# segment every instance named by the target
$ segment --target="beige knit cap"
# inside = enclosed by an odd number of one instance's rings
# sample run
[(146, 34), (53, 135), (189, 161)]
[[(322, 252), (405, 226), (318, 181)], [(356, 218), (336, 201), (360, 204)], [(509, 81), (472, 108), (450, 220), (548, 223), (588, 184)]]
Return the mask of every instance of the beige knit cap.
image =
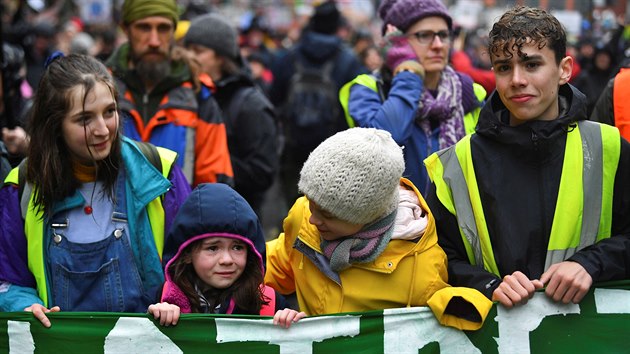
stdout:
[(398, 185), (405, 167), (402, 150), (387, 131), (370, 128), (351, 128), (331, 136), (312, 151), (302, 168), (298, 185), (300, 191), (322, 208), (342, 220), (356, 224), (368, 224), (387, 215), (397, 208), (398, 200)]

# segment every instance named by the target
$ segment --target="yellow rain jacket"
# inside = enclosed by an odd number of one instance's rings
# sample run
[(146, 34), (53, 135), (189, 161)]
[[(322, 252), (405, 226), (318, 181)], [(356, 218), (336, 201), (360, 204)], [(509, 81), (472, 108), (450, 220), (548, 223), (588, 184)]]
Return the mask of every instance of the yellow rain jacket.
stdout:
[[(317, 266), (329, 261), (322, 254), (320, 246), (320, 236), (316, 227), (309, 223), (310, 214), (308, 198), (302, 197), (297, 200), (284, 221), (284, 232), (277, 239), (267, 242), (267, 269), (264, 282), (283, 294), (296, 293), (301, 311), (314, 315), (416, 306), (429, 306), (441, 324), (467, 330), (479, 329), (493, 303), (482, 294), (472, 288), (455, 288), (448, 284), (446, 255), (438, 244), (434, 218), (420, 193), (410, 181), (403, 178), (400, 183), (415, 192), (423, 209), (428, 212), (428, 224), (419, 241), (392, 240), (376, 260), (368, 263), (357, 263), (338, 273), (331, 272), (330, 267)], [(455, 298), (453, 305), (446, 311), (447, 305)], [(455, 316), (453, 308), (460, 309)], [(461, 311), (463, 302), (465, 310)]]

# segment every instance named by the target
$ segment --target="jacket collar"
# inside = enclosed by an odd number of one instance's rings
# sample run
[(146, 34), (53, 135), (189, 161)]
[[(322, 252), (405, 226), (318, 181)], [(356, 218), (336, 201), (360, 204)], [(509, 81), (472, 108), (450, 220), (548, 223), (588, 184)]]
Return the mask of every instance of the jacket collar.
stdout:
[(517, 126), (509, 126), (509, 113), (495, 90), (482, 109), (476, 131), (480, 135), (506, 145), (522, 147), (532, 145), (532, 138), (535, 134), (538, 143), (544, 145), (545, 141), (555, 140), (559, 136), (566, 134), (569, 126), (587, 118), (586, 109), (586, 97), (569, 83), (560, 87), (559, 92), (559, 115), (555, 120), (547, 121), (530, 121)]
[[(414, 252), (418, 252), (422, 249), (426, 248), (428, 243), (436, 241), (424, 234), (418, 242), (395, 240), (391, 241), (385, 250), (375, 261), (370, 263), (354, 264), (355, 267), (381, 272), (390, 273), (394, 271), (401, 260)], [(310, 213), (307, 197), (303, 197), (298, 200), (302, 209), (302, 218), (296, 239), (293, 246), (317, 265), (322, 263), (321, 239), (317, 227), (309, 223)], [(402, 178), (401, 183), (410, 188), (420, 197), (420, 192), (408, 179)], [(431, 217), (425, 232), (435, 231), (434, 222), (433, 218)], [(327, 274), (332, 280), (337, 281), (334, 277), (331, 277)]]
[[(122, 137), (122, 148), (123, 162), (126, 174), (126, 186), (130, 187), (127, 191), (127, 198), (131, 197), (136, 207), (144, 207), (153, 200), (166, 192), (171, 186), (171, 182), (162, 175), (161, 172), (156, 170), (129, 138)], [(61, 211), (74, 208), (84, 204), (85, 200), (80, 192), (77, 189), (74, 194), (55, 204), (52, 215), (54, 215)]]
[(139, 149), (130, 139), (123, 137), (122, 146), (123, 161), (127, 175), (126, 178), (127, 182), (126, 185), (131, 189), (127, 191), (127, 196), (132, 198), (133, 202), (140, 206), (144, 207), (154, 199), (167, 192), (171, 186), (171, 182), (163, 176), (161, 172), (154, 168), (152, 164), (147, 160)]

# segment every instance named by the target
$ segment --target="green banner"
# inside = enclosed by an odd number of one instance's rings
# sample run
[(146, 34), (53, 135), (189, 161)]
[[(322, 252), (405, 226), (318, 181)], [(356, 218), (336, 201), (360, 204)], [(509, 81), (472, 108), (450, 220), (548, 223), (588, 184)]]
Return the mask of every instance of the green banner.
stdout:
[(52, 328), (45, 328), (29, 313), (0, 313), (0, 353), (203, 353), (296, 353), (300, 354), (321, 353), (511, 353), (630, 353), (630, 281), (592, 289), (580, 304), (558, 304), (551, 301), (542, 293), (537, 293), (526, 305), (510, 309), (494, 305), (482, 329), (475, 331), (460, 331), (439, 325), (428, 308), (420, 307), (308, 317), (286, 329), (274, 326), (270, 317), (205, 315), (197, 314), (183, 315), (177, 326), (163, 327), (144, 314), (58, 312), (50, 315)]

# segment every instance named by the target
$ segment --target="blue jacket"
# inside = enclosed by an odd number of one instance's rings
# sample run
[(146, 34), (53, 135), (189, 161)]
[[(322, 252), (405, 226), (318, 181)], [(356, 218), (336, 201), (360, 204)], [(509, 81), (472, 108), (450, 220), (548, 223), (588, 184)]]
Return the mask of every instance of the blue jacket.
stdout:
[[(439, 149), (439, 126), (433, 127), (430, 133), (426, 134), (420, 125), (415, 123), (415, 118), (421, 93), (424, 89), (423, 81), (415, 74), (410, 72), (402, 72), (393, 78), (390, 90), (384, 103), (378, 92), (361, 84), (355, 84), (350, 87), (349, 101), (347, 103), (348, 113), (359, 127), (371, 127), (388, 131), (396, 142), (404, 148), (405, 167), (404, 176), (412, 181), (424, 196), (429, 184), (429, 179), (422, 161), (432, 153)], [(471, 107), (464, 106), (464, 114), (479, 114), (479, 101)], [(472, 84), (468, 87), (462, 80), (462, 89), (476, 90)], [(459, 73), (461, 81), (463, 75)]]
[[(146, 291), (150, 294), (156, 294), (163, 281), (163, 274), (160, 257), (161, 250), (156, 249), (150, 222), (144, 210), (149, 202), (163, 194), (162, 204), (164, 211), (164, 230), (168, 230), (179, 207), (190, 192), (190, 187), (178, 166), (173, 164), (168, 181), (151, 164), (131, 141), (124, 137), (122, 149), (123, 161), (127, 176), (126, 181), (126, 195), (129, 220), (129, 233), (134, 257)], [(17, 186), (13, 184), (6, 184), (0, 191), (0, 233), (0, 311), (20, 311), (35, 303), (43, 303), (37, 292), (37, 286), (34, 275), (28, 267), (28, 259), (27, 238), (25, 234), (25, 222), (22, 218)], [(59, 206), (71, 206), (84, 201), (79, 191), (55, 205)], [(55, 212), (64, 211), (63, 207), (57, 207)], [(45, 227), (46, 232), (50, 232), (51, 227)], [(47, 233), (44, 239), (51, 239)], [(46, 247), (44, 243), (44, 255)]]

